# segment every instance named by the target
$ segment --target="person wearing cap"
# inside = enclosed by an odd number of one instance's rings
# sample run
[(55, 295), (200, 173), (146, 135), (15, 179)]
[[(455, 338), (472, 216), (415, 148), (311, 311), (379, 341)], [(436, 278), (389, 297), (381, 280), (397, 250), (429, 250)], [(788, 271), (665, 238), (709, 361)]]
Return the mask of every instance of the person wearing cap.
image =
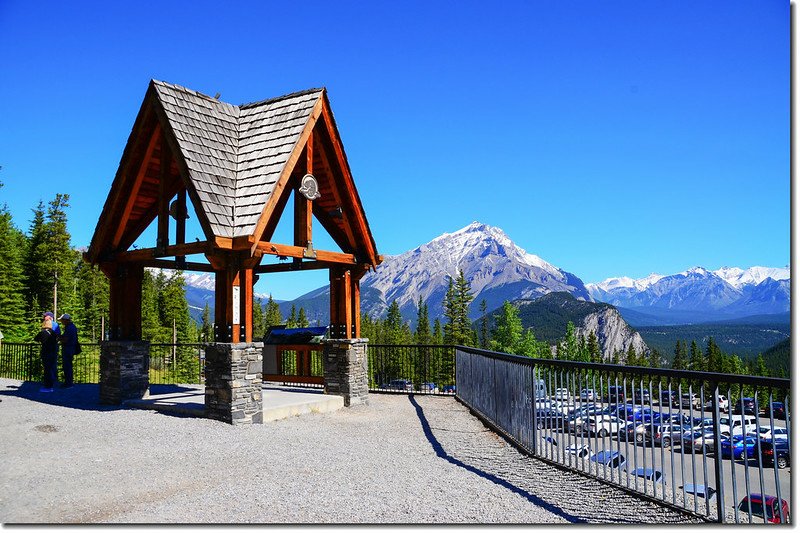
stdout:
[(57, 335), (61, 334), (59, 325), (55, 318), (54, 313), (50, 311), (46, 311), (43, 315), (43, 321), (50, 320), (52, 324), (53, 332)]
[(73, 361), (78, 343), (78, 332), (76, 327), (68, 313), (64, 313), (59, 317), (59, 321), (63, 324), (63, 332), (59, 337), (62, 347), (62, 365), (64, 376), (64, 382), (60, 387), (67, 388), (73, 386)]
[(49, 393), (53, 391), (53, 387), (57, 378), (58, 340), (58, 335), (54, 332), (52, 316), (45, 314), (41, 329), (34, 339), (41, 344), (40, 356), (43, 364), (43, 385), (39, 392)]

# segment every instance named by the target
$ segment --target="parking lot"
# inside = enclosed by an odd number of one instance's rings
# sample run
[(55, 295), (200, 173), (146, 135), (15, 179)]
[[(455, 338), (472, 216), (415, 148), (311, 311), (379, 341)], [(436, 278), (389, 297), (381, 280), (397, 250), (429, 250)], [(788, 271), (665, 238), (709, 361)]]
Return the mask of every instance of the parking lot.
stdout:
[[(624, 475), (615, 480), (654, 497), (668, 501), (684, 496), (684, 487), (701, 486), (717, 488), (717, 459), (711, 432), (700, 436), (697, 445), (676, 440), (648, 437), (644, 429), (658, 433), (656, 428), (671, 415), (673, 421), (682, 420), (681, 425), (700, 428), (704, 425), (713, 432), (710, 407), (705, 410), (666, 406), (662, 409), (658, 402), (639, 398), (636, 406), (614, 401), (591, 401), (592, 397), (569, 397), (563, 389), (557, 389), (551, 398), (536, 400), (536, 415), (559, 413), (561, 418), (537, 417), (539, 453), (549, 459), (587, 471), (597, 471), (601, 477), (614, 475), (609, 471), (616, 469), (630, 474), (638, 471), (642, 476), (661, 477), (656, 484), (641, 477)], [(782, 468), (762, 463), (760, 468), (758, 439), (754, 439), (753, 458), (727, 455), (722, 461), (721, 483), (726, 513), (734, 513), (733, 509), (748, 493), (774, 494), (790, 502), (791, 465)], [(741, 433), (741, 420), (748, 415), (721, 413), (721, 419), (729, 417), (726, 429)], [(769, 418), (762, 413), (757, 422), (759, 428), (786, 428), (786, 421), (774, 420), (772, 426)], [(686, 507), (707, 515), (703, 498), (688, 498)], [(585, 407), (596, 409), (594, 413), (578, 418), (574, 414)], [(613, 422), (615, 412), (626, 416), (621, 425)], [(635, 432), (628, 436), (627, 429), (638, 427), (641, 432), (638, 444)], [(716, 512), (716, 494), (710, 502), (711, 513)], [(748, 522), (747, 512), (739, 514), (739, 521)], [(756, 426), (745, 425), (745, 431), (755, 430)], [(662, 476), (652, 473), (653, 469), (659, 471)], [(598, 469), (605, 461), (608, 466)], [(598, 455), (602, 451), (612, 452)]]

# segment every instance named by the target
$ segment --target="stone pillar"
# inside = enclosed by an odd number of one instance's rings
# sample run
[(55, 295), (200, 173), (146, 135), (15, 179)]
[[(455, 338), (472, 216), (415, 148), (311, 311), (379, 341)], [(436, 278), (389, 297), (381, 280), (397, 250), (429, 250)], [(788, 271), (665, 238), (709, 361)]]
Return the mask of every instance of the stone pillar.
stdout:
[(262, 380), (262, 357), (263, 343), (217, 343), (206, 348), (205, 385), (205, 408), (207, 417), (234, 425), (263, 423)]
[(149, 365), (150, 341), (127, 341), (113, 340), (101, 342), (99, 393), (101, 404), (109, 404), (116, 405), (130, 399), (141, 399), (147, 397), (149, 390)]
[(355, 339), (329, 339), (323, 340), (324, 390), (325, 394), (338, 395), (344, 397), (344, 405), (348, 407), (361, 404), (368, 404), (368, 389), (369, 385), (368, 376), (367, 347), (368, 338), (357, 338)]

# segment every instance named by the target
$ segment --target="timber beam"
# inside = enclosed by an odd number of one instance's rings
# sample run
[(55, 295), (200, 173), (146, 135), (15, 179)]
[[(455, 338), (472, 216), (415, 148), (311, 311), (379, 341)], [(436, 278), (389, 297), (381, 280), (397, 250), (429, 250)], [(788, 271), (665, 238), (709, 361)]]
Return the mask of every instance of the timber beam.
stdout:
[(148, 248), (140, 249), (118, 253), (112, 258), (104, 260), (107, 261), (112, 259), (121, 262), (132, 262), (145, 261), (161, 257), (178, 256), (182, 256), (208, 252), (213, 246), (206, 241), (200, 241), (198, 242), (168, 246), (162, 249), (158, 248)]
[(357, 263), (356, 257), (352, 254), (319, 250), (314, 250), (310, 252), (308, 248), (268, 242), (259, 242), (256, 246), (256, 252), (262, 254), (269, 254), (282, 257), (303, 258), (315, 259), (318, 261), (324, 261), (330, 263), (353, 265)]

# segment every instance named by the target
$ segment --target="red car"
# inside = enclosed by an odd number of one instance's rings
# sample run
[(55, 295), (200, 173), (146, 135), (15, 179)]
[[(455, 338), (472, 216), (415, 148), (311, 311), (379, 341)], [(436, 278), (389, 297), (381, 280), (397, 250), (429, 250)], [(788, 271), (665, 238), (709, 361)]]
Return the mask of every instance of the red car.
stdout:
[[(751, 512), (754, 518), (753, 522), (756, 523), (755, 516), (763, 520), (764, 514), (764, 508), (766, 507), (767, 522), (772, 523), (782, 523), (780, 510), (777, 497), (758, 493), (753, 493), (743, 498), (738, 507), (739, 511), (746, 513)], [(783, 523), (789, 523), (789, 506), (786, 500), (780, 499), (783, 512)]]

